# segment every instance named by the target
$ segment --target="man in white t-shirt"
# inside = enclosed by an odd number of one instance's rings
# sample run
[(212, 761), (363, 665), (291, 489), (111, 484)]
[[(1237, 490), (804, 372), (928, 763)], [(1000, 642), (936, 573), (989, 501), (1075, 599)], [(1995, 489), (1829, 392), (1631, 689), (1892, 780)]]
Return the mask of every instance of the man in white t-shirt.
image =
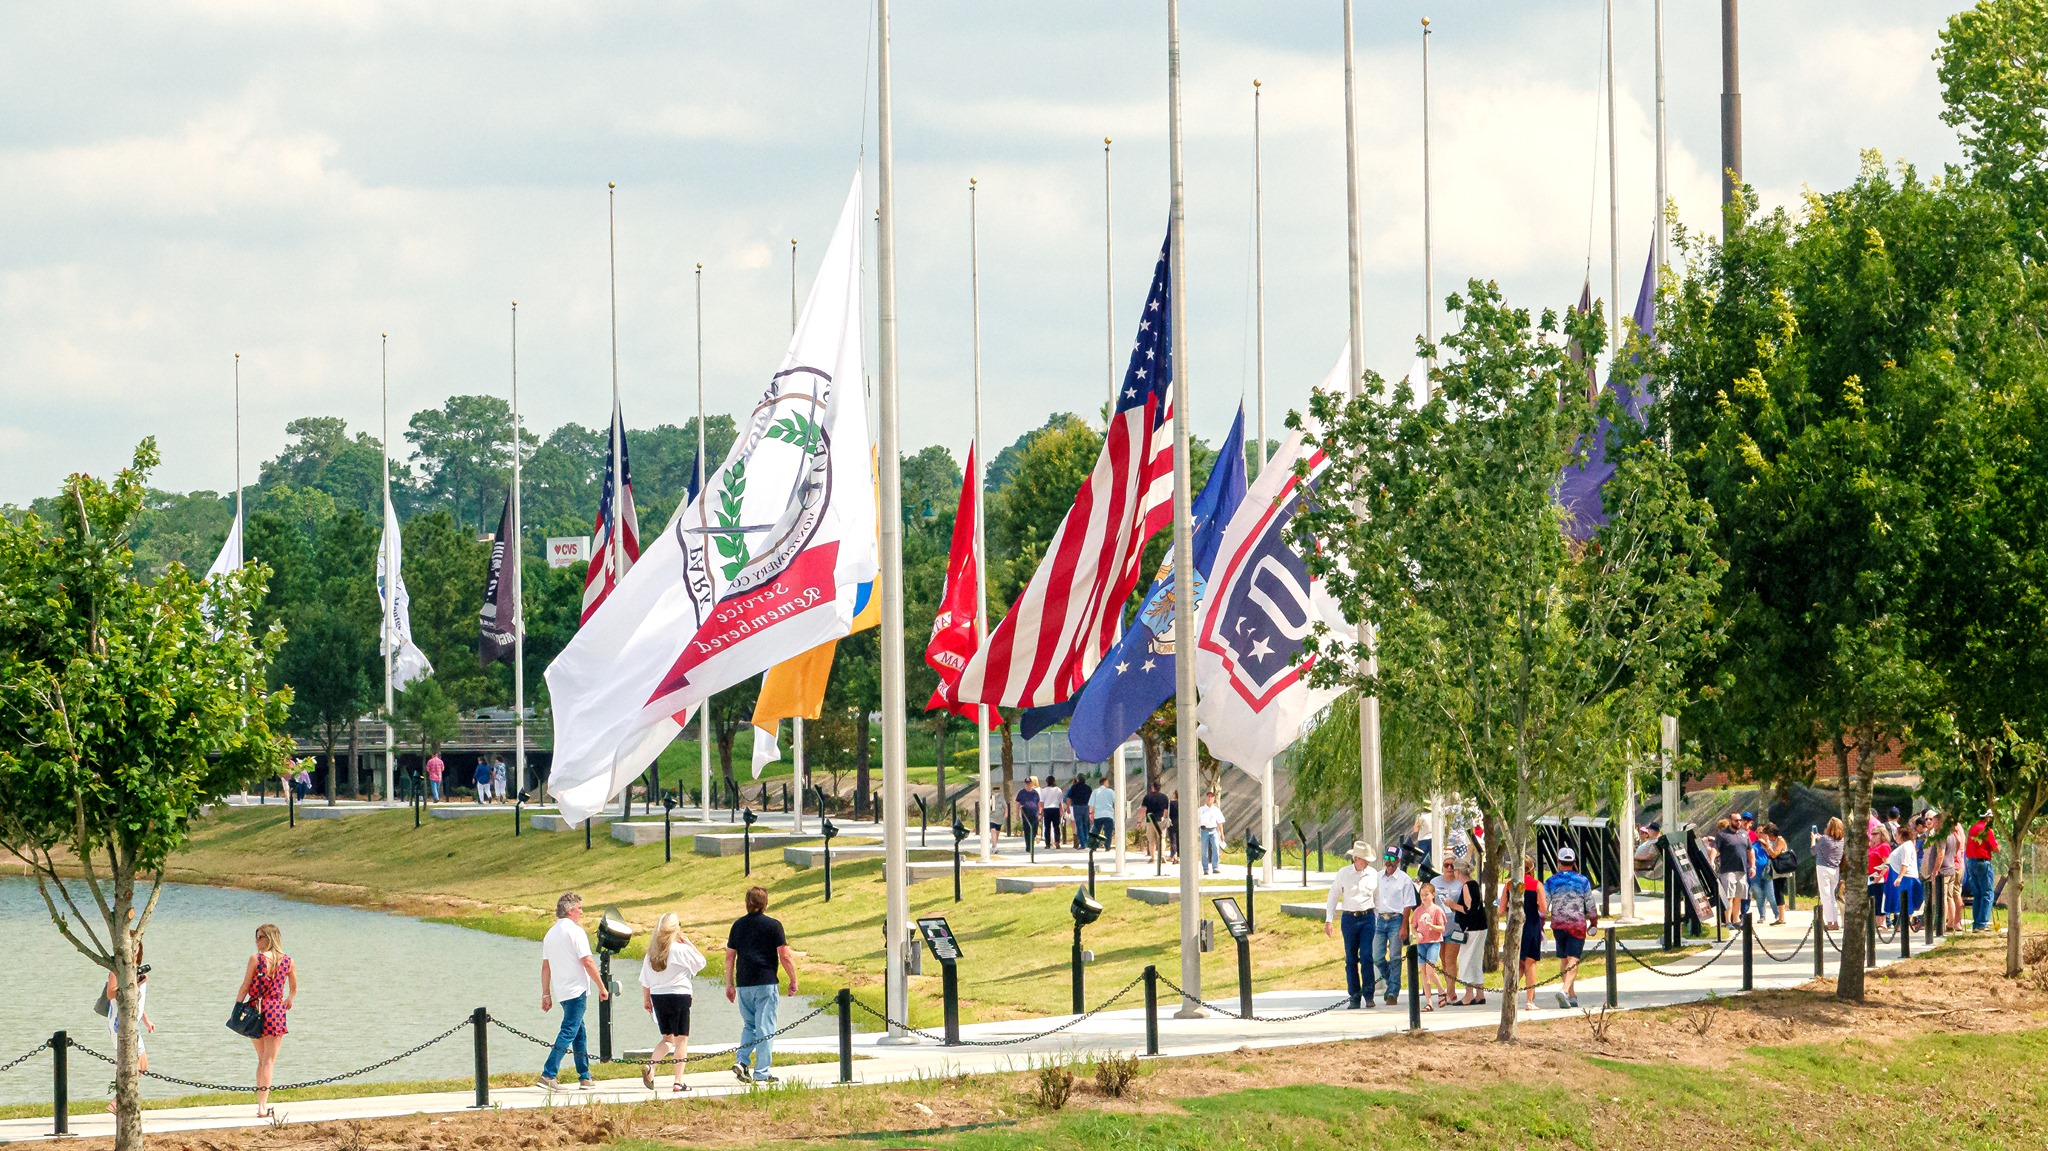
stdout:
[(542, 940), (542, 1009), (545, 1013), (558, 1003), (564, 1013), (559, 1033), (547, 1057), (537, 1085), (549, 1091), (558, 1088), (557, 1075), (564, 1053), (572, 1051), (581, 1089), (593, 1088), (584, 1022), (589, 993), (594, 986), (601, 1001), (609, 998), (609, 992), (603, 983), (582, 924), (583, 913), (581, 896), (572, 891), (559, 896), (556, 909), (557, 919)]
[(1217, 794), (1212, 790), (1205, 793), (1205, 801), (1198, 809), (1197, 814), (1201, 851), (1202, 873), (1208, 875), (1220, 873), (1220, 861), (1225, 825), (1224, 813), (1217, 802)]
[(1375, 924), (1373, 942), (1373, 957), (1386, 1004), (1395, 1004), (1401, 990), (1401, 969), (1409, 928), (1409, 918), (1419, 901), (1418, 887), (1401, 867), (1401, 851), (1397, 848), (1389, 848), (1384, 855), (1384, 869), (1378, 876), (1374, 896)]

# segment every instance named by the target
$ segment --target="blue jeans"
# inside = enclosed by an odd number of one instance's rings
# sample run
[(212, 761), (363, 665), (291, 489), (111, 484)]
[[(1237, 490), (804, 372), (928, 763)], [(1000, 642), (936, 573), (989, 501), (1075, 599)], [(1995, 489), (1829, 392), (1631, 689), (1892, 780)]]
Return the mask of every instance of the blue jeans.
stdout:
[(584, 1021), (589, 997), (587, 993), (558, 1003), (563, 1017), (558, 1035), (544, 1063), (542, 1075), (550, 1079), (557, 1077), (564, 1052), (573, 1051), (575, 1067), (579, 1080), (588, 1080), (591, 1076)]
[(1350, 998), (1370, 1001), (1373, 995), (1374, 983), (1370, 957), (1374, 946), (1375, 928), (1375, 916), (1371, 913), (1356, 913), (1346, 912), (1341, 915), (1340, 924), (1344, 944), (1347, 991)]
[(1220, 870), (1220, 859), (1221, 847), (1220, 838), (1216, 829), (1204, 828), (1200, 830), (1202, 856), (1200, 860), (1204, 874)]
[(1749, 884), (1752, 901), (1752, 909), (1760, 923), (1767, 918), (1776, 919), (1778, 912), (1775, 878), (1769, 875), (1752, 875), (1749, 880)]
[(736, 1062), (750, 1067), (754, 1072), (767, 1072), (772, 1064), (772, 1035), (776, 1028), (779, 993), (777, 983), (737, 988), (737, 1005), (741, 1014), (742, 1027), (739, 1045), (735, 1053)]
[(1376, 928), (1372, 952), (1384, 993), (1389, 997), (1398, 997), (1401, 991), (1401, 970), (1404, 953), (1399, 939), (1404, 915), (1377, 915)]
[(1087, 808), (1077, 808), (1072, 814), (1075, 830), (1074, 846), (1078, 849), (1086, 849), (1090, 839), (1092, 824), (1092, 816)]
[(1972, 902), (1972, 924), (1974, 930), (1983, 931), (1990, 926), (1995, 888), (1995, 880), (1991, 861), (1987, 859), (1966, 859), (1965, 885)]
[(439, 803), (442, 799), (442, 784), (440, 780), (430, 780), (429, 784), (432, 800)]

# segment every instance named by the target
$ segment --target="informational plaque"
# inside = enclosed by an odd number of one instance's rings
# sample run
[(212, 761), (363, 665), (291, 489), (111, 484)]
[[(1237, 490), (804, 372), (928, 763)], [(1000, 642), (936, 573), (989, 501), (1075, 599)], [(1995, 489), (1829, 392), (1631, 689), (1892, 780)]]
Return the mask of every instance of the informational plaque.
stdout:
[(944, 916), (917, 919), (917, 925), (934, 958), (947, 963), (956, 961), (963, 955), (958, 942)]
[(1249, 925), (1245, 915), (1235, 899), (1230, 897), (1214, 898), (1213, 903), (1222, 919), (1229, 934), (1236, 940), (1245, 940), (1249, 934)]

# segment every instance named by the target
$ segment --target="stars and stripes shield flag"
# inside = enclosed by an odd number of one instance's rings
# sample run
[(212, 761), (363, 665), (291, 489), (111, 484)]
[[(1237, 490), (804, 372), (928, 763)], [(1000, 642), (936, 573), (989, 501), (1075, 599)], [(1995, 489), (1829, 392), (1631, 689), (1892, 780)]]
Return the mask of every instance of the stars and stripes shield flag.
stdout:
[(1175, 572), (1170, 550), (1132, 624), (1074, 699), (1068, 737), (1077, 758), (1085, 762), (1103, 762), (1176, 692), (1174, 627), (1177, 610), (1191, 602), (1199, 613), (1207, 581), (1225, 529), (1246, 494), (1243, 412), (1241, 408), (1204, 485), (1191, 505), (1195, 573), (1190, 596)]
[[(1197, 715), (1199, 736), (1214, 756), (1257, 776), (1272, 757), (1297, 739), (1304, 722), (1331, 703), (1340, 691), (1312, 687), (1306, 678), (1313, 663), (1304, 642), (1319, 621), (1344, 640), (1356, 635), (1321, 580), (1312, 578), (1290, 525), (1328, 464), (1326, 454), (1306, 443), (1303, 431), (1296, 429), (1284, 441), (1248, 491), (1225, 530), (1213, 564), (1198, 626), (1196, 672), (1199, 696)], [(1323, 386), (1341, 388), (1350, 377), (1348, 348)], [(1305, 463), (1306, 476), (1297, 475), (1297, 465)]]
[(1035, 573), (1008, 613), (962, 672), (954, 697), (961, 702), (1027, 708), (1059, 703), (1077, 692), (1114, 642), (1123, 607), (1136, 585), (1143, 546), (1171, 517), (1173, 445), (1171, 419), (1172, 366), (1168, 258), (1163, 244), (1143, 309), (1135, 342), (1100, 455), (1054, 535)]
[(640, 556), (640, 544), (625, 431), (620, 405), (614, 400), (601, 499), (593, 535), (592, 552), (587, 571), (579, 623), (586, 622)]

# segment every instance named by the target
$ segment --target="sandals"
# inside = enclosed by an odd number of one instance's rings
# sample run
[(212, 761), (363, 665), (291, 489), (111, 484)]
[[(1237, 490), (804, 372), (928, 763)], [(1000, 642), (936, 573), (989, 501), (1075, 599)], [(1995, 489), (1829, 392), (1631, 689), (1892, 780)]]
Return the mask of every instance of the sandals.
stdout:
[(655, 1090), (655, 1075), (652, 1061), (642, 1066), (641, 1078), (645, 1088), (649, 1090)]
[(671, 1089), (672, 1093), (686, 1093), (690, 1090), (688, 1085), (677, 1079), (673, 1084)]

